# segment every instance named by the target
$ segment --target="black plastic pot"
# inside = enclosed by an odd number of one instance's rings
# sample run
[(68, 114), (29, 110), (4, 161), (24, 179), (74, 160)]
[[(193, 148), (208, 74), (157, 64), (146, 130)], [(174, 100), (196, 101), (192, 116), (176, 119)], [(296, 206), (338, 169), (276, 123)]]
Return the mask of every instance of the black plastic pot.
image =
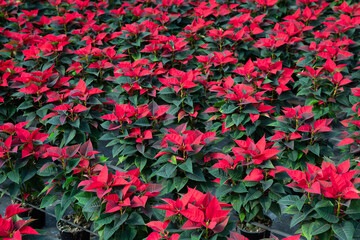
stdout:
[[(263, 229), (263, 231), (257, 232), (250, 232), (245, 230), (241, 228), (241, 224), (239, 227), (241, 234), (250, 240), (260, 240), (266, 238), (270, 238), (271, 234), (271, 231)], [(269, 217), (265, 216), (270, 220), (270, 226), (266, 226), (268, 227), (271, 227), (272, 223), (272, 221)]]
[(61, 230), (59, 227), (60, 221), (57, 225), (58, 231), (59, 229), (61, 239), (64, 240), (89, 240), (90, 238), (90, 233), (86, 231), (79, 229), (74, 230), (76, 231)]
[(260, 232), (249, 232), (245, 230), (241, 229), (240, 230), (241, 234), (250, 240), (260, 240), (266, 238), (270, 238), (271, 232), (267, 230), (264, 230)]
[[(30, 218), (35, 220), (28, 225), (31, 227), (37, 229), (43, 228), (45, 226), (46, 220), (46, 216), (45, 212), (39, 211), (38, 209), (30, 208), (30, 210), (29, 211), (18, 214), (19, 217), (24, 218)], [(25, 208), (27, 208), (26, 206)]]
[(62, 240), (89, 240), (90, 238), (90, 233), (82, 230), (81, 231), (71, 232), (66, 231), (62, 231), (58, 230), (60, 231), (60, 236)]

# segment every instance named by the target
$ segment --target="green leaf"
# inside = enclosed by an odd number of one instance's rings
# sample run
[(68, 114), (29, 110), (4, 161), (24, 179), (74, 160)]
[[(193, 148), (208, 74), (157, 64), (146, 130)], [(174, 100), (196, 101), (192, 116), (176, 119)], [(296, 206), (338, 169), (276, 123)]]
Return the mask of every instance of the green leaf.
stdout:
[(349, 221), (346, 221), (344, 222), (332, 225), (332, 229), (334, 232), (340, 239), (345, 240), (352, 240), (354, 235), (355, 231), (354, 225)]
[(138, 150), (132, 145), (126, 145), (123, 151), (122, 150), (122, 155), (130, 156), (137, 152)]
[(43, 198), (41, 203), (40, 208), (45, 208), (47, 207), (58, 199), (56, 195), (52, 195), (51, 194), (47, 195)]
[(293, 162), (297, 161), (298, 157), (298, 152), (294, 150), (295, 151), (291, 151), (288, 155), (289, 160), (293, 161)]
[(55, 175), (57, 173), (57, 169), (55, 164), (51, 163), (49, 163), (46, 168), (42, 169), (39, 169), (37, 172), (38, 175), (43, 177), (47, 177)]
[(273, 182), (274, 182), (273, 179), (270, 179), (270, 180), (263, 182), (262, 181), (263, 191), (265, 191), (272, 186)]
[(188, 178), (194, 181), (202, 182), (206, 182), (206, 180), (200, 168), (195, 168), (192, 173), (187, 172), (186, 175)]
[(142, 157), (139, 157), (135, 159), (135, 165), (138, 169), (139, 168), (140, 173), (146, 165), (147, 161), (147, 159)]
[(230, 103), (226, 103), (221, 107), (220, 112), (224, 114), (230, 114), (234, 112), (239, 106), (237, 106), (233, 104)]
[(65, 210), (62, 209), (60, 204), (57, 204), (55, 207), (55, 212), (56, 220), (59, 221), (60, 221), (60, 220), (62, 217), (65, 211)]
[(33, 107), (33, 103), (30, 101), (25, 101), (21, 103), (17, 108), (18, 110), (22, 110), (27, 109)]
[(203, 235), (197, 232), (193, 232), (192, 234), (191, 232), (191, 236), (190, 240), (200, 240), (202, 236)]
[(316, 155), (319, 156), (320, 154), (320, 147), (318, 143), (317, 143), (313, 145), (309, 145), (308, 148), (308, 149)]
[(245, 114), (240, 114), (234, 113), (236, 114), (232, 114), (231, 116), (233, 120), (233, 122), (234, 122), (236, 126), (239, 126), (245, 118)]
[(176, 165), (169, 163), (168, 163), (164, 165), (156, 172), (156, 175), (166, 178), (171, 178), (177, 167)]
[(85, 205), (89, 200), (92, 196), (92, 193), (91, 192), (87, 192), (81, 191), (77, 194), (76, 194), (75, 198), (78, 200), (81, 205)]
[(313, 61), (313, 57), (311, 57), (307, 56), (305, 59), (297, 63), (297, 66), (302, 67), (309, 66), (313, 65), (310, 63)]
[(246, 193), (247, 191), (247, 190), (243, 183), (241, 182), (235, 186), (232, 187), (233, 192), (238, 193)]
[(42, 72), (43, 72), (48, 69), (52, 66), (54, 65), (54, 63), (50, 61), (48, 62), (46, 62), (42, 67)]
[(168, 193), (172, 192), (175, 188), (174, 183), (172, 179), (167, 179), (167, 180), (162, 183), (162, 184), (164, 187), (161, 192), (165, 194)]
[(248, 203), (246, 202), (251, 201), (257, 199), (261, 196), (262, 196), (262, 195), (261, 191), (257, 190), (251, 188), (245, 198), (245, 203)]
[(96, 213), (98, 212), (100, 207), (101, 207), (101, 203), (98, 198), (94, 196), (95, 197), (90, 197), (83, 207), (83, 212), (92, 213)]
[(332, 207), (334, 206), (332, 202), (328, 199), (324, 200), (322, 200), (316, 203), (315, 208), (315, 209), (317, 208)]
[(320, 220), (319, 222), (318, 220), (313, 223), (313, 228), (312, 235), (318, 235), (323, 233), (327, 231), (331, 228), (330, 225), (331, 224), (328, 224), (324, 221)]
[(283, 213), (292, 214), (300, 213), (299, 212), (299, 211), (296, 206), (292, 205), (283, 210)]
[(264, 196), (260, 198), (260, 203), (262, 206), (265, 212), (269, 210), (270, 207), (272, 202), (270, 197), (268, 196)]
[(66, 173), (68, 173), (72, 172), (73, 168), (77, 167), (81, 159), (82, 158), (71, 158), (73, 159), (69, 159), (67, 163), (66, 169)]
[(302, 212), (299, 212), (295, 214), (292, 218), (290, 224), (290, 228), (294, 227), (296, 225), (304, 220), (307, 216), (308, 215)]
[(21, 175), (22, 182), (26, 182), (27, 181), (33, 177), (34, 177), (37, 171), (37, 169), (35, 168), (30, 168), (24, 167), (26, 168), (22, 168)]
[(250, 125), (247, 125), (246, 128), (246, 134), (249, 136), (253, 134), (256, 130), (259, 125), (260, 125), (261, 121), (259, 120), (254, 123)]
[(175, 179), (174, 177), (174, 181), (173, 183), (178, 192), (185, 186), (188, 181), (188, 178), (186, 177), (176, 177)]
[(305, 238), (306, 237), (307, 240), (311, 240), (312, 236), (312, 229), (314, 225), (311, 223), (305, 223), (307, 224), (302, 224), (301, 226), (302, 234)]
[(104, 213), (106, 214), (101, 214), (99, 218), (95, 220), (96, 225), (100, 227), (100, 226), (104, 225), (108, 225), (109, 224), (115, 220), (116, 215), (112, 214), (113, 213), (108, 214)]
[(123, 151), (126, 145), (124, 144), (118, 144), (114, 146), (112, 150), (112, 156), (115, 157)]
[(66, 189), (67, 189), (67, 188), (75, 179), (75, 177), (71, 176), (73, 177), (67, 177), (65, 183), (63, 184), (63, 188)]
[(350, 205), (345, 212), (347, 214), (360, 214), (360, 199), (352, 199)]
[[(0, 184), (1, 184), (7, 179), (6, 174), (0, 174)], [(6, 192), (1, 193), (3, 194)], [(1, 198), (1, 197), (0, 196), (0, 198)]]
[(145, 223), (142, 217), (139, 213), (135, 212), (133, 212), (127, 220), (130, 226), (131, 225), (137, 225), (144, 226), (145, 224)]
[(121, 231), (116, 234), (116, 238), (114, 239), (118, 240), (116, 239), (127, 240), (134, 240), (137, 233), (138, 232), (137, 229), (129, 227), (128, 227), (123, 231)]
[(336, 223), (340, 220), (339, 219), (334, 213), (334, 212), (333, 208), (325, 207), (321, 208), (316, 208), (315, 210), (319, 215), (322, 218), (328, 222), (332, 223)]
[(230, 144), (225, 145), (222, 150), (223, 153), (227, 153), (227, 152), (231, 151), (234, 146), (234, 144), (232, 143), (228, 143)]
[(72, 200), (73, 197), (70, 191), (68, 191), (64, 193), (61, 200), (61, 208), (65, 210), (64, 211), (67, 209), (74, 200), (73, 198)]
[(119, 218), (115, 221), (114, 226), (110, 225), (106, 225), (104, 229), (104, 240), (107, 240), (111, 238), (114, 234), (120, 227), (128, 218), (128, 214), (127, 213), (123, 213), (125, 214), (122, 214), (120, 218)]
[(232, 191), (232, 188), (230, 186), (224, 184), (224, 185), (219, 186), (221, 187), (217, 187), (215, 193), (216, 197), (220, 198), (221, 197), (227, 194)]
[(59, 115), (54, 117), (53, 117), (49, 119), (48, 120), (46, 123), (46, 124), (57, 125), (62, 125), (65, 123), (61, 121), (61, 116)]
[(166, 87), (162, 89), (159, 93), (160, 94), (173, 94), (174, 92), (174, 90), (173, 89), (169, 87)]
[(193, 102), (192, 97), (188, 96), (187, 96), (185, 100), (185, 103), (191, 107), (191, 108), (195, 107), (193, 105)]
[(295, 204), (297, 208), (299, 211), (300, 211), (304, 205), (306, 200), (307, 199), (305, 195), (303, 195), (298, 201), (297, 200)]
[(19, 184), (20, 180), (20, 177), (19, 172), (18, 172), (15, 170), (8, 172), (7, 175), (10, 180), (18, 184)]
[(282, 211), (279, 204), (276, 202), (272, 201), (271, 204), (270, 208), (269, 210), (273, 213), (279, 218), (281, 217), (282, 213)]
[(136, 126), (145, 127), (151, 126), (151, 125), (148, 120), (147, 118), (141, 118), (139, 119), (133, 123), (135, 127)]
[(295, 195), (289, 195), (287, 196), (286, 196), (282, 198), (277, 202), (280, 204), (282, 204), (287, 206), (291, 205), (295, 205), (298, 200), (300, 200), (300, 197)]
[(240, 169), (227, 169), (227, 172), (232, 180), (237, 181), (242, 180), (242, 170)]
[(225, 128), (229, 128), (233, 126), (234, 125), (233, 118), (232, 120), (231, 115), (228, 115), (225, 120)]
[(185, 171), (186, 172), (193, 173), (193, 168), (191, 159), (189, 158), (188, 160), (183, 163), (184, 164), (179, 165), (179, 168)]
[(75, 136), (76, 134), (76, 130), (74, 129), (66, 129), (64, 133), (64, 145), (63, 143), (62, 148), (63, 146), (67, 146)]

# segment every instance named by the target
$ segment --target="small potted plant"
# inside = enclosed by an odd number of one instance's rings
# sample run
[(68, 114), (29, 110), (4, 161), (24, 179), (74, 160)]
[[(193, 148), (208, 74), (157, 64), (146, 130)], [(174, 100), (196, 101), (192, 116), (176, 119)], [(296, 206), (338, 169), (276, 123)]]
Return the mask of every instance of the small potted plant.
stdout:
[(28, 211), (28, 209), (24, 209), (20, 208), (21, 204), (18, 204), (14, 205), (10, 205), (6, 208), (4, 218), (0, 213), (0, 239), (8, 239), (21, 240), (23, 235), (39, 235), (39, 233), (31, 227), (28, 225), (35, 219), (22, 220), (18, 215), (20, 214)]
[[(195, 236), (198, 239), (225, 239), (233, 225), (229, 220), (231, 210), (226, 210), (232, 205), (220, 202), (215, 196), (208, 192), (205, 194), (195, 189), (188, 188), (188, 192), (184, 194), (181, 198), (177, 197), (177, 200), (169, 199), (162, 199), (166, 204), (156, 206), (152, 208), (165, 210), (165, 215), (161, 222), (164, 221), (164, 225), (167, 225), (165, 236), (171, 232), (177, 232), (178, 234), (174, 233), (172, 236), (182, 239), (187, 239)], [(148, 223), (147, 225), (154, 229), (154, 226), (157, 221)]]
[(251, 224), (252, 221), (257, 222), (271, 228), (272, 221), (266, 214), (267, 210), (277, 215), (281, 214), (280, 206), (277, 201), (282, 197), (285, 192), (282, 186), (275, 177), (275, 169), (273, 162), (277, 159), (276, 155), (281, 151), (276, 148), (271, 147), (272, 143), (267, 143), (264, 135), (256, 144), (252, 139), (242, 140), (235, 140), (238, 146), (232, 148), (233, 155), (220, 153), (213, 153), (210, 157), (218, 160), (218, 163), (214, 164), (211, 172), (217, 179), (216, 181), (220, 184), (215, 193), (221, 200), (232, 204), (239, 217), (238, 226), (242, 234), (250, 239), (261, 239), (266, 237), (270, 237), (270, 232)]
[[(0, 169), (3, 182), (7, 179), (11, 182), (8, 186), (7, 189), (12, 197), (14, 202), (20, 202), (14, 198), (18, 197), (21, 201), (23, 207), (28, 207), (26, 203), (39, 207), (41, 202), (41, 198), (39, 195), (43, 181), (37, 172), (40, 167), (40, 161), (42, 156), (45, 152), (45, 150), (48, 145), (43, 143), (49, 135), (41, 132), (39, 128), (26, 128), (27, 122), (21, 122), (16, 124), (6, 123), (0, 126), (0, 136), (7, 140), (0, 140), (0, 148), (2, 153), (0, 157)], [(34, 228), (42, 228), (45, 224), (45, 213), (34, 208), (30, 208), (30, 210), (20, 214), (21, 217), (29, 217), (35, 220), (29, 224)]]
[(211, 148), (210, 147), (212, 142), (217, 139), (215, 136), (216, 132), (207, 132), (203, 133), (198, 130), (186, 130), (187, 126), (187, 123), (183, 123), (174, 129), (166, 129), (167, 133), (166, 132), (160, 144), (161, 150), (155, 157), (158, 158), (157, 162), (152, 165), (158, 166), (158, 170), (155, 170), (153, 174), (157, 176), (157, 181), (163, 181), (163, 185), (168, 186), (167, 192), (171, 192), (176, 188), (177, 192), (181, 191), (186, 185), (191, 186), (197, 186), (200, 188), (209, 188), (209, 184), (206, 163), (204, 160), (203, 154), (208, 152)]
[(279, 200), (279, 203), (289, 206), (283, 211), (294, 216), (290, 223), (290, 227), (300, 224), (299, 230), (306, 239), (311, 240), (314, 236), (318, 239), (338, 239), (347, 240), (360, 238), (358, 217), (359, 215), (360, 193), (357, 189), (356, 185), (360, 183), (360, 178), (358, 178), (360, 171), (356, 169), (351, 169), (352, 162), (348, 160), (336, 165), (330, 162), (323, 162), (321, 168), (310, 164), (309, 163), (306, 170), (294, 170), (281, 167), (277, 167), (277, 172), (286, 172), (292, 180), (287, 186), (301, 190), (304, 194), (301, 198), (295, 195), (288, 195)]
[(150, 220), (151, 211), (149, 204), (155, 196), (159, 195), (163, 185), (151, 183), (145, 183), (139, 178), (140, 170), (136, 169), (129, 171), (110, 171), (105, 164), (104, 166), (99, 166), (98, 170), (87, 176), (86, 180), (81, 181), (78, 186), (85, 188), (79, 189), (82, 192), (76, 197), (83, 210), (84, 214), (94, 220), (94, 230), (99, 234), (101, 239), (124, 239), (126, 236), (128, 240), (136, 239), (142, 239), (147, 236), (145, 221)]
[(279, 161), (281, 165), (292, 169), (303, 169), (306, 167), (306, 163), (312, 163), (310, 164), (320, 165), (322, 161), (321, 155), (329, 157), (333, 155), (333, 145), (329, 140), (337, 134), (331, 127), (332, 119), (317, 119), (313, 110), (313, 106), (301, 106), (300, 105), (291, 108), (285, 107), (283, 109), (283, 114), (277, 117), (277, 121), (272, 124), (275, 127), (273, 136), (271, 137), (270, 141), (274, 142), (274, 146), (282, 147), (283, 151), (279, 157)]
[[(45, 164), (41, 170), (46, 176), (46, 172), (50, 173), (48, 183), (43, 190), (46, 194), (41, 205), (45, 207), (59, 199), (55, 194), (49, 194), (51, 191), (61, 196), (61, 202), (55, 206), (55, 211), (58, 222), (57, 225), (62, 239), (84, 240), (90, 238), (89, 232), (61, 220), (62, 217), (67, 220), (85, 229), (90, 229), (91, 223), (88, 216), (83, 213), (82, 206), (79, 202), (77, 196), (81, 194), (81, 192), (78, 186), (81, 181), (87, 174), (91, 175), (93, 171), (96, 171), (97, 162), (94, 155), (99, 152), (93, 150), (91, 141), (90, 140), (85, 143), (86, 144), (70, 146), (62, 148), (54, 147), (49, 147), (46, 154), (43, 155), (46, 157), (51, 157), (52, 161)], [(69, 207), (73, 211), (68, 214), (66, 214)]]

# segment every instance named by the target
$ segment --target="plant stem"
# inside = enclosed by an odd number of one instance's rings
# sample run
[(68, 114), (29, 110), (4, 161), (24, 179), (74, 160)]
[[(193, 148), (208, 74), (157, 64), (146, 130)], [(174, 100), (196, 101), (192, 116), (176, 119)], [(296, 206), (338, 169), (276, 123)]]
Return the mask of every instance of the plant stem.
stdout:
[(336, 216), (339, 217), (341, 208), (341, 197), (339, 197), (337, 203), (337, 209)]

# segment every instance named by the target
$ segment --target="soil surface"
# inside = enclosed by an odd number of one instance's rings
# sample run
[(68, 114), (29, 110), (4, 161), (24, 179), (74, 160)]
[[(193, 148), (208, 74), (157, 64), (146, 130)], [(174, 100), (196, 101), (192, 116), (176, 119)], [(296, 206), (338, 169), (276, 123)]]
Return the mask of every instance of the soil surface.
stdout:
[[(266, 230), (262, 228), (251, 224), (252, 223), (242, 222), (238, 222), (237, 227), (247, 232), (262, 232)], [(269, 218), (266, 218), (262, 219), (258, 219), (254, 220), (254, 221), (259, 223), (270, 228), (271, 228), (272, 224), (272, 220)]]
[[(58, 229), (65, 232), (69, 232), (73, 233), (82, 231), (82, 229), (75, 227), (72, 225), (62, 221), (59, 221), (57, 225)], [(87, 223), (85, 219), (81, 220), (80, 219), (80, 223), (76, 223), (79, 225), (87, 229), (90, 229), (91, 225), (91, 223)], [(67, 215), (63, 217), (65, 218), (64, 219), (69, 221), (71, 222), (75, 222), (75, 215)]]

